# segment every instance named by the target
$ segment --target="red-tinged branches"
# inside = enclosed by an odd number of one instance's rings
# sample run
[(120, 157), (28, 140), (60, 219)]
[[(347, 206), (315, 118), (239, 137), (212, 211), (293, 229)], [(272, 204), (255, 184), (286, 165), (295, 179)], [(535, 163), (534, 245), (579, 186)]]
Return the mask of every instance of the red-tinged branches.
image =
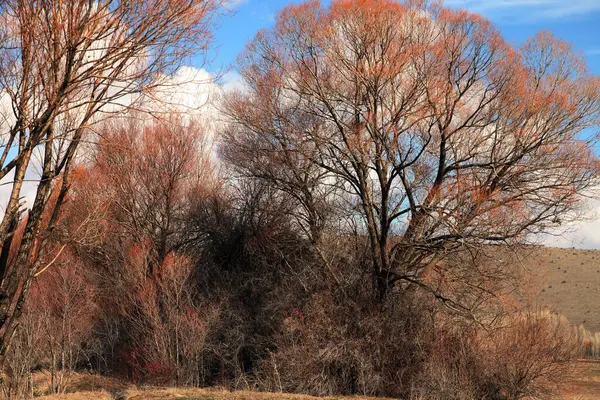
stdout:
[(108, 186), (114, 190), (112, 202), (113, 219), (125, 228), (133, 240), (151, 239), (156, 250), (158, 259), (164, 259), (169, 252), (179, 250), (187, 244), (189, 238), (183, 237), (182, 231), (187, 211), (190, 206), (191, 197), (211, 189), (213, 184), (210, 156), (211, 142), (202, 125), (195, 121), (185, 122), (173, 117), (148, 127), (138, 127), (134, 118), (123, 123), (109, 124), (104, 130), (94, 168), (105, 177)]
[[(80, 166), (73, 171), (72, 184), (54, 241), (77, 255), (76, 259), (93, 277), (100, 311), (95, 328), (104, 339), (98, 357), (103, 356), (104, 367), (116, 370), (130, 379), (199, 386), (201, 377), (197, 374), (199, 353), (203, 347), (206, 328), (215, 309), (214, 305), (198, 305), (193, 283), (193, 271), (199, 256), (187, 250), (200, 240), (194, 231), (187, 228), (193, 201), (197, 201), (215, 190), (211, 160), (211, 140), (204, 127), (196, 121), (173, 117), (159, 121), (144, 121), (131, 117), (105, 122), (98, 131), (99, 138), (88, 166)], [(54, 264), (49, 270), (62, 267)]]
[[(38, 253), (44, 246), (43, 231), (54, 227), (67, 190), (69, 177), (79, 145), (93, 123), (98, 122), (102, 115), (138, 105), (150, 94), (169, 83), (169, 78), (187, 58), (208, 48), (219, 0), (190, 1), (186, 0), (26, 1), (6, 0), (0, 2), (0, 101), (2, 105), (0, 125), (0, 178), (12, 176), (10, 194), (6, 202), (0, 229), (0, 241), (5, 248), (11, 247), (11, 238), (23, 212), (23, 185), (37, 169), (40, 173), (33, 203), (29, 205), (29, 212), (14, 263), (0, 265), (0, 353), (4, 353), (14, 329), (23, 298), (39, 266)], [(50, 198), (56, 198), (47, 224), (42, 227), (41, 218), (48, 208)]]
[[(294, 190), (321, 193), (320, 203), (349, 204), (352, 226), (356, 222), (369, 240), (376, 291), (382, 299), (391, 286), (420, 287), (459, 311), (473, 311), (452, 294), (429, 286), (424, 278), (452, 251), (502, 242), (522, 242), (576, 218), (584, 195), (597, 181), (600, 164), (593, 150), (596, 137), (583, 131), (598, 124), (600, 113), (600, 80), (587, 71), (584, 60), (566, 44), (548, 33), (540, 33), (520, 48), (511, 47), (489, 21), (473, 13), (430, 5), (377, 0), (371, 1), (334, 1), (328, 8), (315, 1), (287, 7), (278, 15), (276, 26), (257, 35), (240, 58), (239, 68), (248, 89), (227, 96), (223, 105), (232, 122), (224, 129), (226, 158), (244, 175), (268, 180), (284, 191)], [(301, 214), (310, 215), (311, 203), (300, 200)]]
[[(598, 181), (595, 128), (600, 112), (598, 79), (587, 71), (584, 60), (566, 44), (543, 32), (516, 48), (508, 44), (488, 20), (466, 11), (446, 9), (432, 1), (335, 0), (325, 7), (315, 0), (287, 7), (277, 17), (275, 26), (258, 34), (240, 58), (239, 69), (246, 86), (223, 96), (218, 152), (222, 175), (214, 169), (213, 137), (195, 119), (173, 117), (149, 121), (138, 114), (98, 122), (98, 112), (118, 110), (118, 103), (144, 103), (146, 90), (162, 84), (192, 43), (195, 23), (207, 22), (198, 9), (209, 2), (154, 1), (17, 3), (7, 13), (50, 23), (21, 31), (20, 42), (45, 46), (37, 55), (22, 50), (24, 70), (8, 68), (34, 88), (29, 98), (7, 95), (25, 117), (6, 135), (20, 150), (12, 167), (10, 149), (1, 165), (16, 172), (30, 171), (34, 153), (40, 153), (43, 178), (31, 212), (21, 218), (18, 196), (6, 218), (0, 262), (6, 321), (0, 332), (9, 335), (24, 303), (23, 326), (7, 359), (5, 386), (7, 391), (35, 366), (56, 371), (52, 390), (63, 391), (62, 373), (82, 367), (144, 383), (199, 386), (218, 385), (321, 395), (361, 394), (405, 398), (518, 398), (524, 395), (544, 395), (548, 382), (562, 378), (579, 342), (561, 320), (545, 314), (519, 312), (528, 296), (516, 296), (520, 260), (528, 246), (492, 246), (496, 243), (521, 245), (565, 222), (576, 220), (584, 198)], [(76, 160), (74, 151), (92, 122), (96, 141)], [(2, 40), (17, 40), (9, 17)], [(43, 73), (41, 61), (56, 53)], [(31, 296), (22, 301), (33, 277)]]

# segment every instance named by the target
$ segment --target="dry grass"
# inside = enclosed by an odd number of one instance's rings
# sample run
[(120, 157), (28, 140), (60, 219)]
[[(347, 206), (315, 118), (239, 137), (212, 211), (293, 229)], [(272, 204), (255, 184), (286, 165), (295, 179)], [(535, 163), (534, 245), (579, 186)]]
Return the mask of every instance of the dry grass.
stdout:
[[(110, 393), (105, 391), (95, 391), (97, 392), (85, 391), (65, 394), (44, 396), (39, 398), (41, 400), (111, 400), (117, 398), (129, 400), (233, 400), (308, 400), (319, 399), (338, 400), (345, 399), (345, 397), (334, 397), (320, 398), (304, 395), (287, 394), (277, 393), (267, 393), (244, 391), (238, 391), (232, 392), (224, 390), (210, 389), (161, 388), (148, 388), (144, 389), (131, 389), (124, 392), (122, 397)], [(375, 400), (375, 398), (361, 397), (355, 397), (353, 396), (346, 399), (359, 400)], [(376, 400), (383, 400), (379, 398)]]
[[(183, 388), (170, 388), (154, 387), (136, 388), (127, 383), (97, 375), (87, 374), (73, 374), (69, 379), (65, 394), (55, 394), (37, 397), (41, 400), (111, 400), (115, 399), (132, 400), (230, 400), (310, 400), (314, 399), (327, 400), (342, 400), (346, 397), (337, 397), (319, 398), (305, 395), (243, 391), (233, 391), (211, 388), (205, 389)], [(49, 377), (48, 373), (37, 373), (34, 378), (38, 393), (47, 390)], [(375, 400), (374, 398), (354, 396), (347, 399), (358, 400)], [(377, 400), (386, 400), (380, 398)]]
[(107, 392), (103, 391), (98, 391), (94, 392), (88, 391), (81, 391), (81, 392), (65, 394), (57, 394), (39, 397), (39, 399), (50, 400), (112, 400), (115, 398)]
[[(111, 400), (115, 398), (115, 394), (120, 393), (125, 393), (127, 388), (132, 386), (119, 380), (110, 378), (95, 374), (79, 373), (74, 373), (64, 379), (66, 386), (63, 394), (48, 394), (50, 391), (50, 372), (38, 372), (33, 375), (34, 393), (42, 399), (53, 400), (84, 400), (88, 399), (93, 400)], [(46, 394), (44, 397), (40, 395)]]
[[(303, 395), (276, 393), (268, 393), (245, 391), (233, 391), (210, 389), (171, 389), (156, 389), (134, 390), (128, 392), (127, 400), (141, 400), (148, 399), (171, 400), (302, 400), (325, 399), (333, 400), (340, 399), (344, 397), (335, 397), (319, 398)], [(350, 397), (354, 400), (375, 400), (375, 398), (369, 397)]]
[(580, 361), (577, 366), (577, 370), (572, 378), (567, 381), (561, 388), (562, 395), (561, 399), (566, 400), (596, 400), (600, 399), (600, 361), (585, 361)]
[(600, 332), (600, 303), (598, 299), (600, 295), (600, 250), (581, 250), (546, 248), (540, 248), (528, 254), (524, 260), (524, 266), (533, 273), (535, 277), (533, 299), (535, 307), (548, 308), (566, 316), (571, 323), (577, 325), (581, 324), (591, 332)]

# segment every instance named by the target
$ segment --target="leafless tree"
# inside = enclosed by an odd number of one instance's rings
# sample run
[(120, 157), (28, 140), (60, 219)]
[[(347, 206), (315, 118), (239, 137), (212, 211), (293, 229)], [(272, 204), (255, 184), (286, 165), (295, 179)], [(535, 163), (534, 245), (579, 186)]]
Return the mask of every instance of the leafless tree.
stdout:
[[(312, 186), (335, 185), (337, 189), (326, 200), (345, 192), (359, 226), (370, 244), (374, 288), (381, 299), (392, 286), (423, 288), (459, 312), (470, 311), (469, 306), (427, 284), (431, 276), (453, 275), (442, 259), (457, 250), (482, 249), (491, 243), (519, 243), (575, 218), (587, 190), (597, 183), (599, 162), (592, 149), (597, 137), (581, 135), (583, 130), (597, 125), (600, 114), (600, 81), (587, 70), (584, 60), (565, 43), (542, 31), (517, 50), (504, 41), (490, 22), (475, 14), (448, 9), (425, 2), (400, 3), (389, 0), (370, 1), (335, 1), (326, 8), (315, 0), (287, 7), (278, 15), (275, 27), (259, 33), (240, 58), (240, 71), (248, 87), (228, 96), (224, 104), (232, 119), (224, 137), (238, 148), (238, 155), (228, 158), (248, 175), (268, 179), (286, 192), (291, 184), (299, 194), (308, 181)], [(475, 267), (468, 274), (482, 276)], [(470, 285), (483, 292), (485, 285)]]
[[(0, 3), (0, 97), (3, 108), (1, 128), (0, 176), (11, 189), (0, 225), (0, 241), (3, 245), (0, 267), (0, 354), (5, 354), (16, 327), (26, 294), (33, 278), (40, 266), (39, 255), (44, 246), (46, 235), (56, 224), (61, 206), (69, 188), (69, 176), (75, 160), (76, 152), (91, 124), (98, 121), (103, 113), (117, 111), (125, 106), (132, 107), (144, 100), (146, 94), (166, 84), (170, 76), (187, 57), (207, 47), (218, 7), (218, 0), (114, 0), (38, 1), (4, 0)], [(15, 228), (23, 218), (23, 187), (33, 168), (39, 168), (41, 175), (36, 185), (35, 199), (28, 209), (24, 232), (12, 261), (8, 263), (8, 252), (18, 244), (11, 243)], [(48, 210), (50, 197), (56, 200)], [(35, 154), (39, 154), (39, 166), (35, 161)]]
[(163, 383), (199, 385), (198, 359), (212, 314), (218, 303), (200, 305), (196, 299), (192, 277), (199, 255), (187, 250), (197, 239), (193, 231), (187, 229), (192, 199), (197, 201), (211, 193), (215, 184), (211, 164), (211, 140), (203, 126), (195, 120), (173, 116), (160, 120), (142, 122), (132, 117), (105, 122), (99, 130), (99, 138), (89, 164), (74, 171), (73, 183), (59, 228), (68, 234), (59, 238), (78, 254), (78, 259), (97, 275), (95, 281), (103, 321), (114, 321), (106, 326), (119, 326), (119, 334), (116, 339), (120, 354), (111, 361), (128, 366), (128, 378)]

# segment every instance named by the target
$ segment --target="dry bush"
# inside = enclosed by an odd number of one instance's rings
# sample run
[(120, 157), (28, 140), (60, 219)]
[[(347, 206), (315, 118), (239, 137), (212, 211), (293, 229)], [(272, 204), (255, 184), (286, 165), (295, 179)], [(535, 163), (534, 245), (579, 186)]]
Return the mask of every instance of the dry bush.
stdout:
[(130, 342), (129, 348), (122, 354), (131, 371), (131, 376), (141, 381), (163, 384), (199, 386), (199, 366), (198, 357), (203, 348), (209, 325), (216, 310), (196, 305), (190, 279), (193, 264), (185, 257), (174, 254), (170, 254), (155, 267), (155, 273), (152, 277), (146, 274), (148, 267), (147, 263), (151, 258), (148, 249), (140, 246), (132, 250), (132, 254), (124, 274), (125, 286), (128, 291), (122, 297), (119, 312), (129, 330), (127, 334)]
[(500, 391), (506, 398), (515, 399), (527, 396), (534, 398), (546, 398), (555, 386), (567, 377), (579, 352), (579, 342), (574, 331), (565, 318), (547, 313), (533, 313), (527, 312), (511, 318), (509, 326), (483, 336), (484, 341), (479, 346), (483, 354), (483, 358), (486, 362), (489, 379), (500, 387)]
[(484, 398), (483, 394), (494, 391), (484, 389), (480, 396), (479, 377), (479, 360), (472, 344), (474, 334), (471, 329), (464, 328), (460, 330), (446, 331), (440, 328), (435, 330), (435, 338), (432, 342), (428, 356), (424, 360), (420, 374), (413, 383), (414, 386), (412, 396), (417, 399), (446, 400), (462, 400)]
[(43, 345), (43, 329), (42, 320), (38, 318), (30, 313), (24, 313), (21, 322), (21, 327), (17, 332), (5, 361), (4, 368), (5, 373), (0, 377), (0, 389), (1, 397), (7, 399), (20, 398), (27, 399), (33, 397), (35, 388), (33, 380), (32, 371), (39, 365), (39, 361), (41, 357), (40, 350)]
[[(200, 384), (199, 357), (208, 326), (218, 304), (199, 304), (192, 277), (197, 261), (196, 255), (186, 252), (186, 246), (193, 238), (186, 225), (190, 197), (204, 197), (212, 180), (208, 153), (210, 148), (202, 129), (196, 122), (172, 118), (156, 123), (142, 123), (132, 118), (108, 124), (90, 164), (75, 169), (73, 176), (74, 184), (59, 225), (50, 239), (53, 245), (45, 265), (32, 288), (31, 300), (26, 304), (27, 324), (21, 332), (26, 333), (37, 323), (41, 328), (34, 339), (41, 343), (35, 363), (52, 371), (51, 392), (63, 392), (66, 377), (74, 369), (91, 368), (105, 372), (118, 370), (130, 378), (152, 382), (196, 386)], [(27, 360), (14, 348), (11, 361), (23, 363)]]
[(151, 123), (141, 123), (133, 118), (107, 125), (92, 165), (88, 169), (88, 173), (103, 186), (102, 191), (81, 192), (82, 203), (99, 204), (105, 215), (103, 221), (106, 225), (98, 235), (100, 240), (90, 246), (80, 248), (82, 255), (103, 271), (98, 283), (103, 294), (103, 305), (106, 310), (103, 326), (111, 340), (109, 364), (131, 379), (156, 383), (200, 385), (198, 359), (214, 309), (198, 303), (193, 285), (192, 276), (198, 257), (185, 249), (198, 238), (186, 227), (192, 198), (204, 198), (212, 189), (213, 179), (210, 161), (210, 141), (202, 125), (196, 121), (171, 117)]
[[(237, 388), (249, 388), (257, 384), (257, 364), (268, 357), (269, 350), (273, 350), (278, 328), (286, 311), (294, 304), (301, 303), (307, 294), (298, 279), (313, 262), (313, 254), (309, 251), (307, 239), (293, 227), (286, 199), (267, 185), (257, 182), (239, 182), (240, 186), (228, 188), (224, 193), (196, 204), (196, 209), (190, 220), (190, 228), (203, 239), (194, 247), (200, 256), (196, 271), (197, 296), (205, 304), (210, 304), (217, 299), (221, 299), (221, 310), (207, 337), (206, 348), (202, 355), (203, 380), (206, 385), (224, 385)], [(294, 282), (291, 286), (284, 285), (288, 279)]]
[(276, 341), (275, 351), (261, 362), (261, 383), (266, 390), (304, 393), (321, 396), (340, 394), (351, 394), (406, 397), (410, 392), (410, 383), (418, 372), (420, 360), (426, 356), (431, 326), (429, 315), (432, 305), (431, 299), (421, 293), (407, 295), (402, 290), (395, 290), (384, 304), (378, 303), (373, 294), (373, 289), (363, 283), (371, 277), (362, 267), (369, 257), (365, 251), (366, 241), (359, 237), (333, 237), (325, 235), (320, 258), (316, 259), (311, 269), (320, 271), (302, 275), (314, 278), (305, 280), (306, 286), (297, 284), (295, 291), (292, 279), (285, 286), (287, 293), (300, 293), (307, 288), (312, 292), (303, 302), (294, 302), (290, 299), (288, 310), (281, 323)]
[(596, 358), (600, 357), (600, 332), (593, 333), (586, 329), (583, 325), (579, 325), (578, 327), (574, 328), (577, 334), (578, 339), (581, 345), (581, 350), (580, 355), (583, 357), (589, 357)]
[(416, 385), (415, 395), (420, 398), (435, 399), (491, 399), (548, 398), (560, 382), (567, 378), (579, 351), (579, 342), (575, 332), (565, 319), (548, 313), (523, 312), (505, 318), (503, 322), (507, 325), (498, 329), (485, 330), (475, 324), (461, 330), (454, 320), (444, 328), (436, 330), (436, 338), (429, 357), (425, 363), (423, 373)]
[(70, 374), (77, 369), (89, 368), (89, 359), (97, 354), (99, 348), (93, 330), (98, 312), (96, 301), (95, 289), (91, 283), (88, 273), (71, 253), (63, 251), (52, 266), (36, 278), (25, 306), (25, 311), (19, 329), (5, 361), (7, 376), (5, 391), (21, 397), (31, 396), (35, 392), (31, 374), (33, 370), (42, 368), (50, 371), (49, 393), (63, 393), (67, 386)]

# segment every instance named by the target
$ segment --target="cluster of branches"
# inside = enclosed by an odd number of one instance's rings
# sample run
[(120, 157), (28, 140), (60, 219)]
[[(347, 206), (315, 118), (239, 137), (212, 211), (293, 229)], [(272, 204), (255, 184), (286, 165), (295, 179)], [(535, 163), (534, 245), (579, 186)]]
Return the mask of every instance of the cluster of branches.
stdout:
[[(82, 369), (118, 373), (129, 380), (199, 386), (198, 358), (213, 312), (210, 303), (199, 304), (192, 282), (197, 256), (184, 250), (195, 240), (187, 226), (193, 197), (211, 192), (210, 142), (198, 122), (184, 122), (176, 117), (156, 123), (141, 123), (139, 117), (104, 121), (99, 131), (100, 139), (86, 166), (80, 165), (71, 172), (70, 187), (59, 222), (48, 238), (48, 248), (40, 255), (43, 268), (38, 271), (25, 305), (22, 326), (4, 369), (10, 378), (4, 389), (8, 392), (29, 387), (9, 383), (23, 381), (34, 369), (47, 368), (50, 372), (50, 393), (66, 391), (69, 373)], [(23, 237), (24, 221), (17, 228), (16, 241)]]
[[(99, 130), (101, 138), (88, 162), (72, 171), (71, 186), (57, 226), (42, 257), (43, 269), (39, 270), (26, 303), (21, 327), (7, 358), (2, 389), (13, 396), (40, 393), (32, 378), (33, 371), (49, 369), (50, 384), (46, 392), (65, 392), (73, 372), (92, 370), (138, 382), (193, 386), (216, 385), (329, 395), (356, 393), (405, 397), (411, 395), (445, 398), (451, 392), (460, 398), (546, 393), (547, 384), (564, 377), (579, 344), (573, 329), (549, 315), (512, 313), (498, 317), (502, 329), (485, 330), (460, 314), (449, 313), (429, 291), (391, 290), (380, 300), (368, 283), (369, 243), (362, 233), (331, 232), (325, 228), (316, 242), (300, 224), (295, 197), (283, 194), (267, 182), (254, 179), (222, 179), (215, 169), (211, 138), (200, 123), (175, 118), (145, 123), (137, 117), (105, 122)], [(444, 261), (447, 269), (472, 267), (497, 275), (481, 282), (489, 292), (502, 293), (494, 283), (511, 265), (504, 250), (495, 250), (508, 264), (497, 265), (481, 254), (459, 254)], [(453, 276), (437, 282), (449, 288), (461, 286)], [(481, 289), (462, 292), (463, 301), (477, 297)], [(22, 220), (14, 237), (20, 240), (26, 224)]]

